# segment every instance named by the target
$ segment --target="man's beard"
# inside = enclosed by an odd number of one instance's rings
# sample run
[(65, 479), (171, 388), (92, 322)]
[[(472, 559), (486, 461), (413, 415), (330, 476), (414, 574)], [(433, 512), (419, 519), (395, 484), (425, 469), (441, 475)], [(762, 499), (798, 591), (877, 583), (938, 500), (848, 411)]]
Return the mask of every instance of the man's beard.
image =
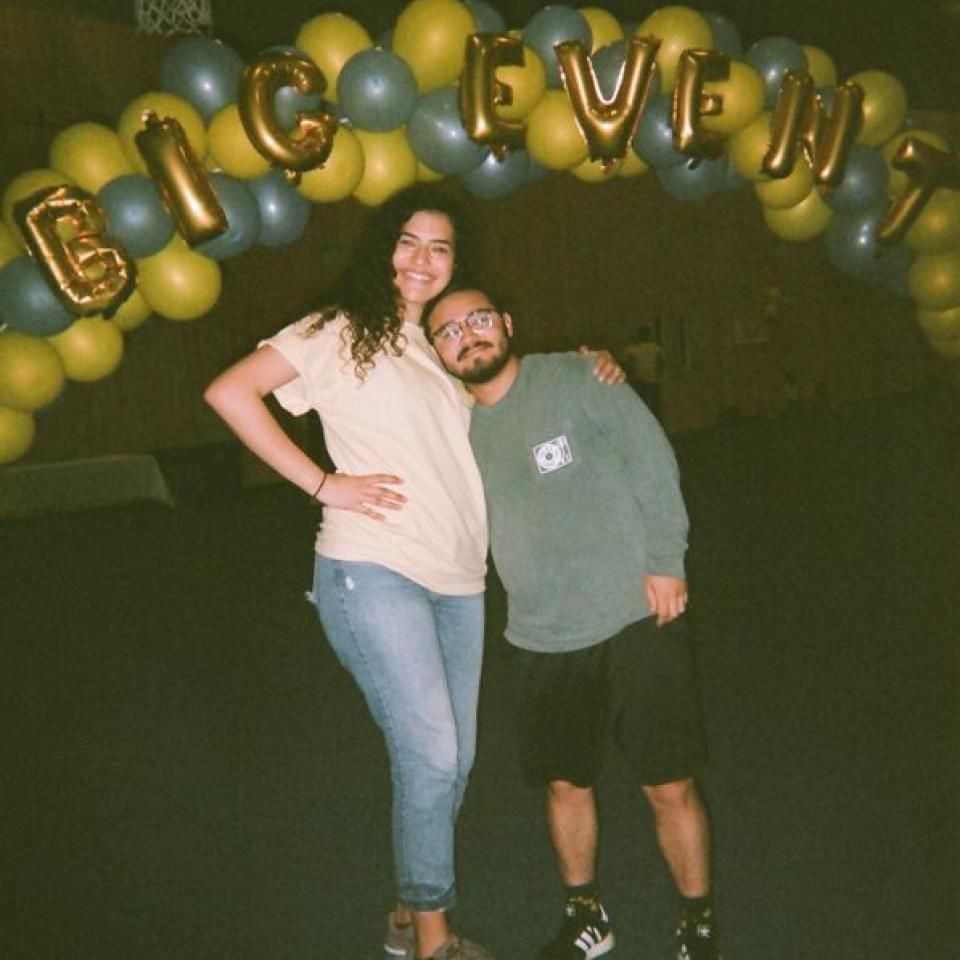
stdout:
[[(479, 359), (475, 366), (459, 370), (456, 375), (464, 383), (477, 385), (487, 383), (496, 377), (503, 370), (511, 355), (509, 340), (504, 339), (499, 351), (488, 357)], [(480, 343), (492, 346), (486, 340)]]

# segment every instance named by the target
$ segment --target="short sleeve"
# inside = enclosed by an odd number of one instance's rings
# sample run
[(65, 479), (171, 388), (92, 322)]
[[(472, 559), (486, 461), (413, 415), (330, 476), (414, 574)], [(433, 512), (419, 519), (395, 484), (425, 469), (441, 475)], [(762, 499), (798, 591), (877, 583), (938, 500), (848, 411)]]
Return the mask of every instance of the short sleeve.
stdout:
[(310, 327), (317, 321), (318, 315), (314, 314), (303, 318), (286, 327), (273, 336), (260, 342), (257, 346), (269, 346), (279, 352), (298, 374), (294, 379), (276, 389), (273, 394), (282, 407), (292, 415), (299, 416), (315, 408), (317, 404), (312, 383), (311, 370), (316, 368), (320, 353), (329, 347), (330, 331), (309, 331)]

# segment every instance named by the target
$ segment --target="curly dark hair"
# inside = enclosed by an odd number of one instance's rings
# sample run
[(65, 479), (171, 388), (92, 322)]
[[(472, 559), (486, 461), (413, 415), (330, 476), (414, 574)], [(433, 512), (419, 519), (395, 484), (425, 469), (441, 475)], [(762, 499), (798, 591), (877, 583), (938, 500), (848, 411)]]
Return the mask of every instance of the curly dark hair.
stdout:
[(393, 256), (403, 227), (415, 213), (422, 211), (438, 212), (449, 218), (454, 230), (454, 278), (466, 273), (471, 241), (469, 228), (460, 206), (448, 196), (434, 188), (418, 185), (398, 193), (371, 216), (341, 281), (339, 296), (335, 302), (321, 309), (316, 320), (308, 329), (308, 333), (317, 330), (340, 313), (345, 315), (349, 324), (349, 346), (357, 377), (362, 380), (373, 367), (377, 353), (388, 352), (395, 356), (402, 355), (406, 340), (401, 331), (403, 321), (402, 304), (394, 278)]

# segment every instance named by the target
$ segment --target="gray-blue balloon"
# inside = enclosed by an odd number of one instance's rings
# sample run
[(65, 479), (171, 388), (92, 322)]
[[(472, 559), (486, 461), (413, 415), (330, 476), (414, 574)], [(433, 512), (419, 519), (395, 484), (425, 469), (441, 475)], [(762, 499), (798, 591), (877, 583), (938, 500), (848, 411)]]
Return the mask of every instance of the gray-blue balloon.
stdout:
[(221, 109), (236, 100), (244, 63), (237, 53), (221, 42), (202, 36), (189, 36), (176, 41), (164, 57), (160, 69), (160, 85), (163, 90), (181, 97), (191, 103), (207, 121)]
[(425, 165), (436, 172), (448, 175), (459, 175), (469, 172), (482, 163), (487, 154), (487, 148), (472, 141), (463, 126), (460, 114), (457, 90), (452, 87), (444, 87), (426, 94), (421, 97), (407, 125), (407, 135), (414, 153)]
[(268, 247), (279, 247), (295, 242), (303, 234), (309, 220), (312, 208), (310, 201), (289, 184), (281, 172), (273, 171), (265, 176), (247, 181), (257, 201), (261, 224), (257, 237), (257, 244)]
[(0, 325), (5, 324), (13, 329), (37, 336), (50, 336), (66, 330), (76, 319), (66, 308), (54, 293), (39, 266), (27, 256), (18, 256), (7, 262), (0, 270)]
[(686, 162), (689, 158), (677, 151), (673, 143), (672, 109), (671, 98), (666, 95), (649, 98), (640, 120), (632, 144), (637, 155), (651, 166), (657, 168), (674, 166)]
[[(591, 62), (603, 97), (608, 100), (614, 96), (621, 81), (622, 72), (625, 63), (627, 46), (625, 40), (618, 40), (599, 49), (591, 55)], [(659, 90), (660, 86), (658, 65), (654, 62), (650, 84), (651, 91)]]
[(840, 213), (833, 216), (824, 233), (824, 243), (828, 258), (841, 271), (864, 280), (875, 270), (875, 263), (881, 256), (883, 252), (875, 237), (875, 230), (885, 213), (885, 206), (877, 205), (870, 209)]
[(227, 219), (228, 226), (225, 232), (197, 247), (197, 251), (215, 260), (222, 260), (239, 255), (254, 245), (258, 240), (261, 228), (261, 216), (257, 198), (247, 183), (222, 173), (212, 173), (210, 179), (215, 193)]
[(464, 4), (470, 11), (473, 16), (477, 33), (503, 33), (506, 28), (506, 22), (502, 15), (492, 6), (483, 0), (464, 0)]
[(518, 150), (507, 153), (502, 161), (498, 161), (492, 153), (475, 169), (461, 176), (461, 181), (471, 194), (482, 199), (493, 200), (504, 198), (527, 183), (530, 170), (530, 158), (526, 151)]
[[(303, 94), (293, 86), (283, 86), (276, 93), (274, 97), (274, 110), (277, 119), (282, 128), (289, 131), (297, 124), (297, 113), (315, 110), (323, 104), (323, 96), (319, 94)], [(311, 59), (305, 52), (292, 45), (277, 45), (269, 48), (264, 53), (286, 53), (302, 58)]]
[(709, 11), (702, 11), (702, 16), (706, 19), (712, 30), (714, 43), (713, 48), (733, 58), (741, 57), (743, 50), (741, 37), (735, 25), (728, 18), (721, 14)]
[(407, 63), (391, 51), (377, 48), (370, 48), (359, 52), (349, 59), (343, 67), (337, 81), (337, 102), (354, 127), (374, 132), (384, 132), (398, 128), (407, 122), (416, 107), (418, 91), (414, 74)]
[(712, 160), (689, 161), (683, 164), (656, 169), (656, 175), (665, 192), (676, 199), (697, 202), (702, 201), (723, 188), (726, 172), (722, 159)]
[(886, 162), (880, 151), (863, 145), (855, 145), (849, 150), (841, 182), (824, 194), (824, 199), (828, 206), (837, 211), (852, 211), (877, 205), (885, 198), (888, 178), (888, 170)]
[(119, 243), (133, 257), (147, 257), (162, 250), (173, 236), (175, 225), (163, 203), (153, 181), (148, 177), (132, 174), (118, 177), (106, 184), (97, 194), (97, 199), (105, 213), (108, 235)]
[(533, 15), (523, 28), (522, 33), (523, 42), (537, 53), (544, 64), (548, 87), (559, 88), (563, 86), (559, 65), (554, 48), (557, 43), (579, 40), (583, 41), (589, 51), (592, 45), (592, 31), (586, 18), (575, 8), (560, 4), (552, 4), (544, 7)]
[(739, 190), (747, 186), (748, 182), (734, 167), (730, 160), (729, 156), (724, 156), (721, 161), (723, 166), (723, 171), (721, 181), (719, 187), (720, 191), (729, 192)]
[(621, 77), (626, 57), (626, 44), (624, 40), (618, 40), (599, 49), (591, 55), (591, 63), (601, 92), (604, 98), (609, 100), (615, 93)]
[(805, 71), (808, 66), (806, 56), (800, 44), (790, 38), (779, 36), (771, 36), (757, 41), (746, 52), (745, 59), (760, 75), (764, 85), (766, 106), (771, 108), (775, 104), (785, 75), (788, 70)]

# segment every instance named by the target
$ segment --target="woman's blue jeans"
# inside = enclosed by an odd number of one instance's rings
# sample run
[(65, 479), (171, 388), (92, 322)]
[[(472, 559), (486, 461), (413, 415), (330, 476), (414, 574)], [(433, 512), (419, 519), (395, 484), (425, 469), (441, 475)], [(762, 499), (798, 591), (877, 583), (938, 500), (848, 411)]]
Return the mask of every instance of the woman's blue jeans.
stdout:
[(334, 560), (318, 555), (315, 566), (313, 599), (327, 638), (339, 659), (356, 680), (386, 741), (393, 785), (393, 846), (399, 901), (417, 911), (448, 909), (455, 903), (454, 846), (455, 824), (475, 754), (476, 724), (483, 641), (483, 594), (456, 596), (437, 594), (378, 564)]

